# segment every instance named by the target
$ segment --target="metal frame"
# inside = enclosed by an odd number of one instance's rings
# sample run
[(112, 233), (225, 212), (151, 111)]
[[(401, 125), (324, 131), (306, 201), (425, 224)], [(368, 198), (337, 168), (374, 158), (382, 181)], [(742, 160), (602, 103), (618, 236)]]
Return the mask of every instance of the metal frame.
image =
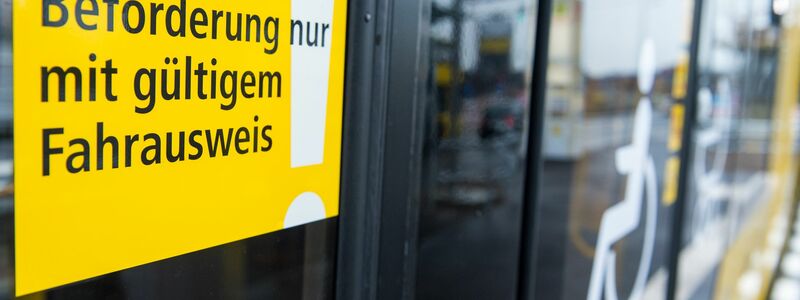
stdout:
[(539, 242), (536, 233), (538, 227), (536, 223), (537, 208), (539, 201), (543, 161), (542, 154), (542, 148), (545, 112), (550, 25), (552, 10), (552, 0), (538, 0), (534, 46), (533, 69), (530, 100), (530, 115), (527, 163), (524, 194), (521, 246), (519, 262), (520, 262), (518, 289), (518, 299), (535, 299), (536, 281), (535, 275), (537, 254), (536, 248)]
[(389, 60), (388, 79), (391, 84), (387, 87), (388, 95), (385, 138), (384, 142), (385, 152), (382, 198), (380, 236), (378, 299), (407, 299), (414, 298), (416, 278), (416, 266), (420, 196), (420, 185), (424, 128), (424, 115), (425, 85), (428, 81), (428, 60), (427, 41), (422, 33), (427, 31), (430, 18), (430, 1), (393, 1), (391, 9), (391, 25), (393, 29), (386, 38), (390, 52)]
[(382, 181), (383, 157), (384, 116), (386, 101), (385, 88), (386, 84), (385, 75), (387, 49), (380, 39), (388, 31), (385, 10), (387, 0), (350, 1), (348, 9), (345, 84), (342, 153), (342, 161), (338, 247), (337, 248), (336, 295), (337, 299), (372, 299), (376, 296), (379, 228), (380, 193)]
[(678, 176), (677, 196), (674, 208), (668, 261), (667, 299), (675, 299), (678, 278), (680, 254), (682, 246), (687, 196), (688, 195), (687, 186), (690, 179), (689, 172), (693, 158), (692, 151), (694, 140), (693, 131), (696, 121), (696, 111), (695, 107), (698, 89), (698, 61), (700, 30), (702, 22), (702, 16), (703, 0), (695, 0), (693, 11), (687, 84), (687, 94), (684, 100), (685, 107), (684, 122), (682, 133), (680, 154), (680, 166)]
[[(419, 183), (414, 179), (420, 176), (422, 143), (420, 115), (424, 106), (420, 104), (424, 91), (421, 86), (427, 76), (423, 70), (427, 70), (425, 46), (420, 32), (425, 29), (430, 13), (425, 1), (403, 1), (373, 0), (369, 1), (351, 1), (348, 13), (348, 30), (346, 63), (345, 102), (342, 159), (339, 242), (337, 258), (336, 296), (340, 299), (397, 299), (413, 298), (416, 267), (416, 248), (419, 199), (418, 195)], [(392, 26), (403, 30), (391, 30)]]

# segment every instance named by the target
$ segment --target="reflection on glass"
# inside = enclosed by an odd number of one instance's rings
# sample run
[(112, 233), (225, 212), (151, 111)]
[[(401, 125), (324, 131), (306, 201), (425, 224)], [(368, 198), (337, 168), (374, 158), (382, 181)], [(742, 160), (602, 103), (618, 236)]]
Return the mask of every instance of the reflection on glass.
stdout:
[(424, 145), (422, 187), (416, 296), (421, 299), (505, 299), (513, 297), (516, 289), (521, 223), (521, 211), (527, 131), (530, 70), (532, 51), (534, 1), (433, 1), (429, 53), (432, 77), (426, 100), (426, 137)]
[(681, 144), (692, 1), (594, 1), (556, 0), (553, 4), (549, 54), (548, 83), (544, 136), (544, 166), (537, 218), (538, 250), (535, 295), (543, 299), (658, 299), (666, 296), (667, 266)]
[[(784, 52), (793, 50), (783, 31), (780, 18), (767, 1), (705, 1), (701, 25), (697, 106), (696, 125), (686, 207), (677, 296), (681, 299), (707, 298), (730, 299), (755, 297), (768, 287), (769, 278), (763, 275), (774, 269), (769, 260), (751, 260), (750, 253), (759, 253), (765, 257), (778, 257), (781, 249), (777, 246), (786, 235), (785, 224), (788, 220), (786, 205), (791, 196), (780, 187), (790, 185), (790, 176), (794, 171), (791, 158), (794, 129), (788, 126), (795, 117), (781, 112), (791, 109), (797, 99), (797, 94), (778, 96), (779, 85), (798, 85), (781, 79), (781, 72), (797, 72), (797, 65), (781, 64), (780, 47), (787, 47)], [(770, 236), (775, 242), (766, 243), (764, 236)]]

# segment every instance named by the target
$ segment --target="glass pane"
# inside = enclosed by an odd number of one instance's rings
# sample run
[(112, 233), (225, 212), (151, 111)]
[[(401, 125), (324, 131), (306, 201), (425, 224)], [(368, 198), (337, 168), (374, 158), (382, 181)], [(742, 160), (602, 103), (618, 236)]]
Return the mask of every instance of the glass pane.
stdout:
[[(798, 64), (789, 62), (799, 53), (791, 38), (797, 39), (795, 25), (781, 27), (781, 16), (771, 1), (715, 1), (705, 1), (701, 27), (699, 65), (698, 111), (686, 209), (677, 294), (680, 299), (710, 298), (723, 299), (749, 299), (765, 293), (786, 236), (792, 195), (790, 187), (794, 187), (793, 145), (797, 139), (794, 125), (797, 91), (785, 93), (787, 87), (797, 87), (796, 76)], [(752, 253), (759, 253), (763, 260), (752, 260)]]
[(600, 0), (595, 1), (555, 0), (551, 28), (545, 127), (543, 182), (537, 218), (538, 250), (535, 296), (542, 299), (624, 299), (661, 299), (666, 297), (667, 267), (681, 145), (692, 10), (693, 1)]
[(432, 1), (432, 17), (428, 34), (431, 80), (427, 91), (422, 185), (416, 294), (418, 299), (509, 299), (515, 296), (520, 242), (527, 131), (535, 5), (535, 1)]

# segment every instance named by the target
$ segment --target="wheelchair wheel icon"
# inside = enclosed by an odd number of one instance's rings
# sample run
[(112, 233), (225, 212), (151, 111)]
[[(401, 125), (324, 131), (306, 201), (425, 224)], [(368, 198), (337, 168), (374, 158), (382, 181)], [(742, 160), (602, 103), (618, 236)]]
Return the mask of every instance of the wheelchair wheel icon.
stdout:
[[(606, 300), (618, 300), (616, 282), (616, 253), (612, 250), (613, 245), (631, 233), (639, 227), (644, 205), (646, 201), (646, 209), (644, 217), (644, 236), (641, 255), (636, 276), (629, 298), (641, 300), (650, 270), (655, 239), (658, 201), (657, 194), (657, 182), (654, 162), (649, 152), (652, 118), (652, 105), (649, 97), (644, 96), (638, 102), (634, 118), (632, 143), (618, 149), (615, 153), (615, 166), (618, 172), (627, 177), (623, 200), (607, 209), (603, 214), (597, 239), (587, 300), (600, 300), (603, 295)], [(648, 39), (643, 45), (639, 65), (639, 87), (643, 94), (649, 94), (653, 82), (655, 71), (653, 42)]]

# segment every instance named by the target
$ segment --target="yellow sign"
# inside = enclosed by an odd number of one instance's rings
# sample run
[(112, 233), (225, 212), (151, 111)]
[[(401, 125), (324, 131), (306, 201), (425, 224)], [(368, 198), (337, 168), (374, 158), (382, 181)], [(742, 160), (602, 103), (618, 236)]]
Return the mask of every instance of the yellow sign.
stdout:
[(16, 256), (16, 295), (22, 295), (131, 267), (337, 215), (338, 209), (346, 15), (347, 0), (216, 1), (56, 0), (39, 1), (15, 0), (13, 6), (14, 119)]

